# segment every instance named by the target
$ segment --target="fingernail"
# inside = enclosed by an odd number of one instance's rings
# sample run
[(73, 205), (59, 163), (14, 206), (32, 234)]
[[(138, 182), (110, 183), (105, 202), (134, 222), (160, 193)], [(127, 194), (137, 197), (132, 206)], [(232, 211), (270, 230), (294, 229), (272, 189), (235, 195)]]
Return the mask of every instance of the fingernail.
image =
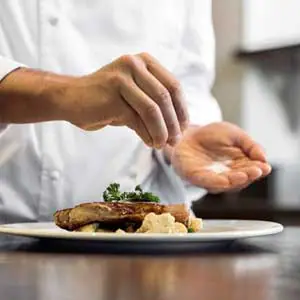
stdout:
[(161, 144), (156, 144), (155, 143), (154, 148), (158, 149), (158, 150), (163, 148), (163, 145)]

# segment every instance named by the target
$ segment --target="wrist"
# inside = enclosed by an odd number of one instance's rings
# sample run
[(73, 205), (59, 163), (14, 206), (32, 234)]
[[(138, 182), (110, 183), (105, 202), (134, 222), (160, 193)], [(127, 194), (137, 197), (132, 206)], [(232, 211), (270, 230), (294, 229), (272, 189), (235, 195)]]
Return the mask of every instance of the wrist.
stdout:
[(0, 121), (3, 123), (31, 123), (47, 121), (64, 120), (66, 108), (65, 101), (65, 93), (70, 85), (71, 77), (58, 75), (27, 68), (19, 68), (8, 74), (0, 83)]
[(49, 110), (48, 113), (51, 120), (62, 121), (69, 121), (72, 108), (73, 104), (70, 98), (73, 93), (72, 91), (75, 84), (76, 78), (70, 76), (60, 75), (43, 72), (42, 85), (41, 83), (42, 88), (40, 92), (40, 98), (44, 100)]

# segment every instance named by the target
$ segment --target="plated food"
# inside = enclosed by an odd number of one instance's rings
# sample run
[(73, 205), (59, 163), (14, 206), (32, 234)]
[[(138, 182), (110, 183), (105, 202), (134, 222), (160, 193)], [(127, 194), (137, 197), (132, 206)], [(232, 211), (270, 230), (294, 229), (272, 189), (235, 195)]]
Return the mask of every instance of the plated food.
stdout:
[(151, 193), (143, 191), (138, 185), (133, 192), (125, 192), (121, 193), (119, 184), (114, 183), (109, 186), (103, 195), (104, 202), (83, 203), (71, 208), (60, 210), (54, 214), (54, 218), (56, 225), (63, 229), (70, 231), (83, 232), (115, 232), (120, 234), (133, 233), (185, 233), (198, 232), (202, 227), (202, 223), (200, 219), (193, 218), (190, 214), (189, 209), (183, 204), (164, 205), (159, 203), (160, 199)]

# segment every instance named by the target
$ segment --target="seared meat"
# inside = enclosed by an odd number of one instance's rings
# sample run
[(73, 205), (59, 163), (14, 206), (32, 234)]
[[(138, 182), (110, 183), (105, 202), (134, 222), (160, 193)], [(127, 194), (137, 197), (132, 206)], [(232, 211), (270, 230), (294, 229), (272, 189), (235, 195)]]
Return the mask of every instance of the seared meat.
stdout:
[(152, 212), (156, 214), (169, 213), (173, 215), (176, 221), (187, 225), (189, 217), (189, 212), (184, 204), (164, 205), (156, 203), (146, 202), (137, 202), (133, 203), (127, 202), (95, 202), (93, 203), (85, 203), (78, 205), (73, 208), (65, 209), (57, 211), (54, 215), (56, 225), (67, 230), (72, 231), (82, 226), (96, 222), (101, 223), (106, 226), (110, 226), (117, 227), (125, 223), (134, 223), (139, 227), (147, 214)]

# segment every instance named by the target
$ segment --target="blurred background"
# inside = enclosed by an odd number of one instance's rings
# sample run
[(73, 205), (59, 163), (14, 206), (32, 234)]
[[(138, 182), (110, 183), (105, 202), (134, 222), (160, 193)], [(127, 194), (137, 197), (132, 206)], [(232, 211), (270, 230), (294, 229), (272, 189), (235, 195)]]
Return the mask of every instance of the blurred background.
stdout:
[(273, 173), (265, 179), (256, 183), (241, 192), (217, 195), (207, 195), (204, 200), (195, 202), (194, 209), (197, 216), (205, 218), (246, 218), (265, 219), (279, 221), (285, 224), (300, 224), (300, 194), (298, 186), (300, 186), (300, 20), (299, 16), (300, 8), (300, 0), (213, 0), (213, 14), (216, 38), (216, 79), (213, 92), (222, 108), (225, 120), (238, 124), (253, 136), (264, 148), (273, 167)]

